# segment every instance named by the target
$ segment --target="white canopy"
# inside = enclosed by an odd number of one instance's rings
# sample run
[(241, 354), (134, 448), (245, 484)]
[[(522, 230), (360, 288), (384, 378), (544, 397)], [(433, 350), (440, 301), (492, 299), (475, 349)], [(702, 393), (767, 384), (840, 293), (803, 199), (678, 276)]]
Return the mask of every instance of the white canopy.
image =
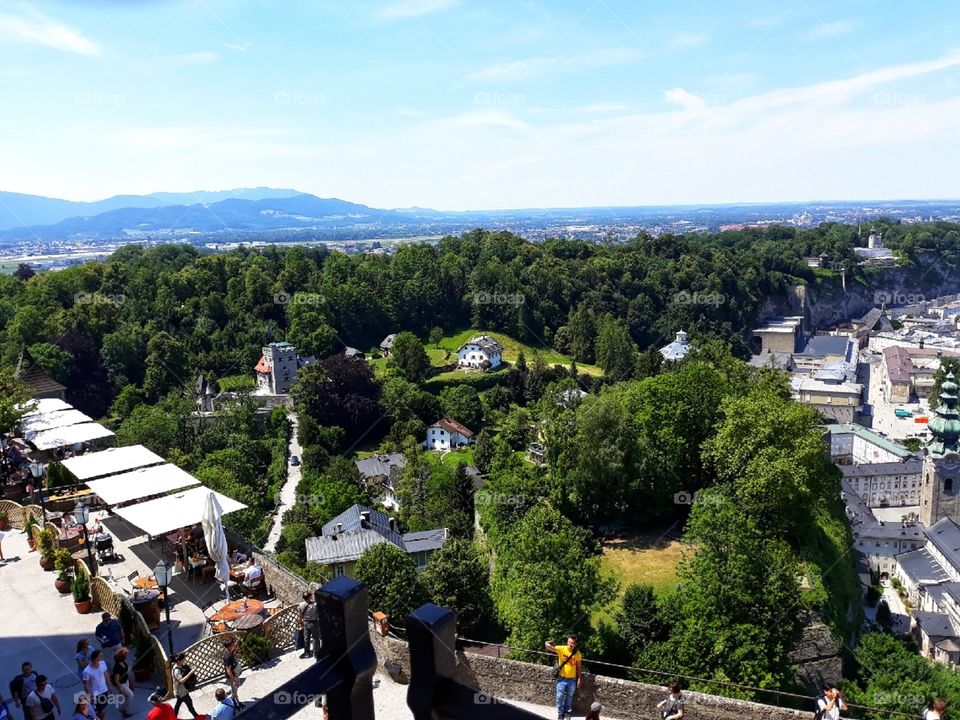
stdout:
[[(184, 527), (198, 523), (202, 520), (208, 495), (211, 491), (208, 487), (201, 486), (154, 500), (114, 510), (115, 514), (151, 536), (157, 536)], [(246, 508), (247, 506), (219, 493), (214, 493), (224, 515)]]
[(62, 465), (80, 481), (85, 481), (96, 478), (123, 472), (164, 462), (162, 457), (154, 453), (142, 445), (134, 445), (108, 449), (63, 460)]
[(82, 423), (80, 424), (47, 430), (37, 433), (29, 442), (39, 450), (46, 450), (113, 436), (114, 432), (97, 423)]
[(72, 405), (62, 400), (55, 398), (44, 398), (42, 399), (32, 400), (17, 407), (28, 405), (34, 406), (29, 412), (24, 415), (24, 418), (39, 414), (56, 411), (73, 409)]
[(209, 558), (215, 563), (215, 578), (222, 583), (226, 592), (227, 601), (229, 602), (229, 569), (228, 546), (222, 524), (222, 509), (216, 499), (215, 493), (211, 491), (205, 500), (202, 524)]
[(150, 496), (157, 495), (197, 485), (199, 481), (172, 463), (157, 466), (142, 468), (96, 480), (89, 481), (85, 484), (108, 505), (115, 505)]
[(20, 424), (24, 437), (28, 440), (39, 431), (69, 426), (81, 423), (92, 422), (92, 418), (76, 409), (70, 409), (34, 414), (23, 419)]

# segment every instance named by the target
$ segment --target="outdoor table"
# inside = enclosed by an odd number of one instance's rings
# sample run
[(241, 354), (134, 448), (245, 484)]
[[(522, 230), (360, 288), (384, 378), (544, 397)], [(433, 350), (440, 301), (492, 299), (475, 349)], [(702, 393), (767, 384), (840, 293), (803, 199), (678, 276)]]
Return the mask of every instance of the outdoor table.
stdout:
[(264, 623), (264, 619), (262, 615), (245, 615), (238, 618), (232, 622), (232, 625), (235, 630), (254, 630), (260, 627)]
[(155, 590), (136, 592), (131, 600), (134, 607), (145, 619), (148, 629), (153, 630), (157, 629), (160, 624), (160, 613), (158, 602), (160, 595), (159, 591)]
[(156, 579), (154, 575), (142, 576), (135, 579), (133, 583), (134, 586), (141, 589), (153, 589), (158, 587)]
[(230, 578), (236, 582), (241, 582), (245, 577), (245, 573), (243, 569), (239, 566), (236, 568), (231, 567), (229, 572)]
[(235, 601), (224, 606), (211, 617), (211, 621), (234, 621), (243, 616), (258, 615), (264, 611), (264, 602), (253, 599)]

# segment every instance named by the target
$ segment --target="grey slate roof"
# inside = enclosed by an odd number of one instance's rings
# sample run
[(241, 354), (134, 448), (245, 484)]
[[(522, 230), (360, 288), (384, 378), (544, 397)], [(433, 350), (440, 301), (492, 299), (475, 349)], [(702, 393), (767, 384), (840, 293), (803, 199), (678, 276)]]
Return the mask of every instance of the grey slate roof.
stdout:
[(476, 345), (488, 355), (502, 355), (503, 351), (502, 345), (493, 338), (486, 335), (481, 335), (472, 338), (458, 349), (458, 351), (469, 345)]
[(847, 353), (849, 339), (845, 336), (812, 336), (808, 342), (801, 355), (813, 357), (820, 357), (836, 355), (845, 357)]
[[(443, 546), (449, 534), (446, 528), (403, 534), (391, 529), (389, 517), (379, 511), (358, 504), (349, 508), (323, 526), (321, 536), (307, 538), (305, 542), (307, 560), (325, 565), (355, 561), (369, 548), (380, 543), (389, 542), (409, 554), (421, 551), (436, 550)], [(364, 521), (361, 513), (369, 513), (368, 520)], [(337, 532), (338, 524), (343, 527)]]
[(388, 350), (392, 349), (396, 334), (394, 333), (386, 336), (379, 346), (381, 349)]
[(873, 463), (850, 465), (839, 465), (844, 478), (856, 478), (880, 475), (904, 475), (917, 474), (921, 472), (923, 463), (919, 458), (909, 458), (902, 462)]
[(927, 536), (929, 540), (943, 555), (948, 563), (956, 568), (960, 568), (960, 526), (948, 516), (940, 520), (927, 529)]
[(929, 637), (939, 639), (956, 638), (958, 635), (951, 623), (949, 616), (945, 614), (925, 611), (916, 611), (912, 614), (916, 622)]
[(934, 582), (942, 582), (950, 579), (944, 571), (926, 549), (919, 549), (895, 556), (899, 567), (910, 577), (914, 584), (920, 583), (927, 584)]
[(381, 477), (390, 478), (394, 469), (402, 469), (406, 464), (405, 456), (401, 453), (391, 453), (387, 454), (376, 455), (360, 460), (355, 461), (355, 465), (362, 476), (366, 479)]

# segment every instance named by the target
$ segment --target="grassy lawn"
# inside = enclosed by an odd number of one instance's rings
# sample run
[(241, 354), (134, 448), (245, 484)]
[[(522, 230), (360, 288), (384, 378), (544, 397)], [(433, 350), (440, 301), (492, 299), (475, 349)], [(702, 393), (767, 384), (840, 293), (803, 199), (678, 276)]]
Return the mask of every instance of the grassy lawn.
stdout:
[(662, 538), (658, 533), (633, 533), (625, 535), (620, 539), (604, 541), (601, 562), (602, 570), (615, 576), (621, 584), (621, 592), (628, 584), (641, 583), (652, 585), (658, 595), (670, 592), (676, 588), (677, 584), (676, 568), (686, 548), (681, 542), (668, 538)]
[[(520, 352), (523, 352), (528, 363), (531, 361), (534, 351), (538, 351), (544, 362), (550, 365), (558, 364), (568, 365), (572, 362), (570, 357), (556, 352), (548, 348), (542, 348), (520, 342), (505, 334), (472, 329), (468, 329), (448, 337), (444, 337), (440, 346), (454, 353), (465, 343), (476, 335), (485, 334), (491, 336), (504, 347), (503, 358), (505, 362), (514, 363)], [(580, 371), (594, 375), (602, 375), (602, 370), (597, 366), (577, 363)]]

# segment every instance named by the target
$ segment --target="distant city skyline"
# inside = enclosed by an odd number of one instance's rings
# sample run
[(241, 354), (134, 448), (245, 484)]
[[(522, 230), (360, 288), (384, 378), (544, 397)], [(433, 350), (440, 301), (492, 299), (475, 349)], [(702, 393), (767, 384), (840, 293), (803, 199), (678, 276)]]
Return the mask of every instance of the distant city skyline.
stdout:
[(717, 5), (697, 0), (677, 7), (649, 8), (627, 1), (566, 2), (443, 0), (362, 0), (351, 2), (230, 3), (225, 0), (182, 0), (73, 2), (11, 0), (0, 5), (0, 82), (8, 111), (1, 116), (0, 190), (87, 201), (118, 195), (273, 186), (385, 208), (426, 207), (445, 210), (960, 198), (956, 166), (960, 158), (960, 13), (940, 2), (904, 8), (883, 2), (802, 0), (782, 7), (743, 0)]

